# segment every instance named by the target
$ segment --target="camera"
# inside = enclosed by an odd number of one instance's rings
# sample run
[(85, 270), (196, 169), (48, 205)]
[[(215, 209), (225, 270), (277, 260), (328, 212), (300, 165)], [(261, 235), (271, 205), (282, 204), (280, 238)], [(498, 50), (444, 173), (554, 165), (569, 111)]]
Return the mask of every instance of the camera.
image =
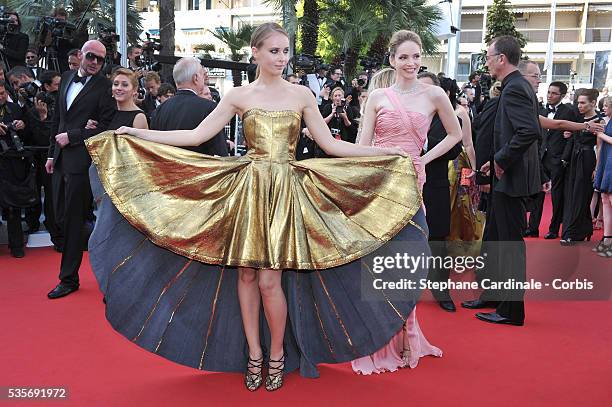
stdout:
[(19, 27), (11, 19), (9, 15), (5, 13), (5, 6), (0, 6), (0, 35), (10, 34), (18, 32)]
[(101, 23), (98, 23), (97, 28), (98, 39), (105, 47), (107, 51), (107, 55), (113, 55), (116, 51), (116, 45), (120, 38), (113, 27), (108, 27)]
[(308, 54), (302, 54), (293, 55), (290, 64), (294, 71), (303, 71), (308, 74), (309, 73), (315, 73), (319, 68), (323, 66), (321, 58), (319, 57)]
[(360, 63), (364, 69), (364, 70), (368, 72), (374, 69), (380, 68), (382, 65), (384, 63), (376, 58), (370, 57), (365, 57), (361, 58)]
[(27, 99), (31, 99), (35, 97), (38, 93), (40, 89), (40, 86), (35, 83), (37, 82), (31, 81), (33, 82), (28, 82), (21, 85), (19, 88), (20, 93), (26, 97)]
[(46, 104), (47, 105), (48, 113), (49, 116), (52, 116), (52, 112), (54, 109), (56, 99), (54, 95), (48, 92), (41, 92), (36, 95), (36, 99), (37, 99), (41, 102)]
[(346, 99), (344, 98), (341, 99), (341, 104), (337, 106), (336, 107), (336, 114), (340, 115), (338, 114), (344, 113), (346, 104)]
[(72, 40), (77, 26), (66, 21), (51, 17), (45, 16), (39, 18), (33, 31), (39, 41), (35, 41), (41, 44), (47, 46), (59, 39)]
[[(6, 124), (7, 130), (6, 128), (7, 135), (0, 138), (0, 147), (3, 153), (13, 149), (20, 153), (24, 151), (24, 146), (20, 138), (17, 133), (17, 128), (16, 130), (14, 123)], [(6, 142), (5, 138), (7, 138), (11, 144), (10, 147)]]
[(139, 60), (136, 62), (138, 66), (143, 68), (148, 71), (161, 71), (161, 66), (158, 61), (155, 60), (154, 56), (154, 52), (157, 51), (159, 52), (162, 48), (162, 46), (159, 39), (151, 38), (150, 34), (146, 32), (146, 41), (142, 45), (142, 54)]

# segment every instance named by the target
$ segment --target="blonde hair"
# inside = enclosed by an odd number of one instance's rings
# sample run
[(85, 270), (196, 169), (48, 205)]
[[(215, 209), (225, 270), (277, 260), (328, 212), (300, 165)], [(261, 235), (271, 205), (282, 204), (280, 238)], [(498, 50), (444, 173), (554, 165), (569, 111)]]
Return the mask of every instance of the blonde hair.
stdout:
[(251, 37), (250, 44), (251, 47), (259, 48), (268, 37), (274, 33), (278, 33), (283, 35), (289, 38), (287, 31), (282, 27), (278, 24), (273, 22), (269, 22), (261, 25), (256, 28)]
[[(370, 79), (370, 82), (368, 88), (368, 95), (376, 89), (383, 88), (387, 88), (391, 86), (395, 81), (395, 75), (396, 73), (394, 68), (385, 68), (375, 73)], [(361, 137), (362, 125), (363, 123), (360, 119), (359, 123), (356, 141), (357, 145)], [(361, 114), (363, 118), (369, 97), (368, 97), (360, 107)]]
[(492, 98), (500, 96), (501, 92), (501, 83), (500, 81), (496, 81), (491, 87), (489, 92), (489, 96)]
[(377, 72), (371, 77), (369, 86), (368, 87), (368, 92), (370, 93), (374, 90), (380, 88), (386, 88), (392, 86), (395, 81), (395, 75), (396, 73), (394, 68), (389, 68), (389, 67), (381, 70)]
[(341, 87), (337, 86), (339, 87), (335, 87), (330, 93), (330, 97), (333, 98), (334, 93), (337, 93), (335, 92), (340, 91), (344, 97), (345, 92), (344, 91)]
[(421, 39), (418, 34), (412, 31), (406, 30), (402, 30), (395, 32), (392, 36), (390, 40), (389, 47), (389, 52), (391, 56), (394, 56), (396, 52), (398, 47), (403, 43), (409, 41), (413, 42), (419, 46), (419, 48), (422, 48), (422, 43)]
[(111, 83), (112, 81), (113, 83), (117, 76), (122, 75), (126, 76), (133, 87), (134, 89), (138, 89), (139, 85), (138, 82), (138, 78), (137, 78), (135, 73), (131, 70), (126, 68), (118, 68), (113, 71), (113, 72), (111, 76)]

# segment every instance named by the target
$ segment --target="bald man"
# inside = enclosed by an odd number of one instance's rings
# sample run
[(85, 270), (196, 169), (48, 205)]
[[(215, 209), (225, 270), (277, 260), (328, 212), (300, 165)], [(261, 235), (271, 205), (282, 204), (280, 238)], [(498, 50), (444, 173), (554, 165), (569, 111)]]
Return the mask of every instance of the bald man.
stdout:
[[(47, 172), (53, 174), (53, 193), (56, 218), (64, 236), (63, 244), (58, 245), (62, 255), (59, 278), (60, 282), (48, 295), (49, 300), (65, 296), (79, 289), (79, 269), (82, 259), (83, 250), (86, 245), (87, 231), (93, 223), (92, 196), (89, 183), (88, 170), (91, 163), (91, 159), (84, 145), (84, 140), (106, 129), (113, 117), (116, 107), (111, 95), (111, 82), (100, 74), (106, 53), (104, 45), (95, 39), (85, 43), (81, 49), (82, 57), (78, 70), (64, 72), (61, 79), (58, 99), (56, 105), (51, 141), (46, 167)], [(98, 122), (96, 129), (84, 129), (90, 118)]]

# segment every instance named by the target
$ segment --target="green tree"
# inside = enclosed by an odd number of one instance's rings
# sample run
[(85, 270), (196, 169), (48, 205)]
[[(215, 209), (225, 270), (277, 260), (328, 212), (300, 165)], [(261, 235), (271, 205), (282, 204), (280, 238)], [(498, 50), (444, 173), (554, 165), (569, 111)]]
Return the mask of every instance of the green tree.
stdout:
[(303, 15), (299, 22), (300, 22), (301, 34), (301, 51), (306, 54), (315, 55), (317, 51), (319, 27), (319, 8), (317, 0), (304, 0), (303, 5)]
[[(251, 36), (254, 30), (254, 27), (248, 24), (244, 24), (238, 29), (220, 29), (213, 31), (209, 30), (209, 32), (219, 40), (229, 47), (231, 55), (231, 60), (237, 62), (241, 61), (245, 57), (245, 53), (241, 52), (243, 48), (249, 46)], [(235, 87), (241, 86), (242, 82), (242, 74), (240, 70), (232, 70), (233, 83)]]
[(487, 14), (487, 32), (485, 38), (486, 43), (499, 36), (504, 35), (510, 35), (515, 37), (518, 41), (521, 47), (525, 47), (527, 40), (524, 35), (517, 30), (515, 26), (515, 17), (511, 10), (511, 6), (509, 0), (494, 0), (493, 4), (489, 8)]
[[(36, 37), (34, 33), (34, 28), (39, 17), (46, 16), (50, 14), (54, 8), (59, 7), (65, 8), (68, 14), (68, 21), (75, 23), (85, 14), (81, 31), (82, 33), (95, 32), (99, 23), (109, 27), (115, 27), (115, 0), (100, 0), (94, 1), (93, 6), (85, 13), (86, 9), (90, 2), (89, 0), (6, 0), (7, 8), (15, 11), (19, 14), (22, 21), (22, 31), (28, 34), (32, 43), (36, 43)], [(135, 43), (139, 42), (139, 37), (142, 32), (141, 18), (135, 6), (135, 0), (128, 0), (127, 27), (128, 43)]]

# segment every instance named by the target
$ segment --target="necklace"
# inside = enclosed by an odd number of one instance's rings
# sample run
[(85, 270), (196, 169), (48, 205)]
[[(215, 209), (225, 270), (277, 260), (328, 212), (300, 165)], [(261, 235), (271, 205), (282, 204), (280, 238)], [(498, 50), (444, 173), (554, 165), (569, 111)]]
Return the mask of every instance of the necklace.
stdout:
[(410, 87), (406, 89), (404, 89), (400, 88), (397, 84), (393, 84), (391, 88), (397, 93), (401, 95), (405, 95), (407, 94), (414, 93), (419, 87), (419, 85), (420, 84), (416, 83)]

